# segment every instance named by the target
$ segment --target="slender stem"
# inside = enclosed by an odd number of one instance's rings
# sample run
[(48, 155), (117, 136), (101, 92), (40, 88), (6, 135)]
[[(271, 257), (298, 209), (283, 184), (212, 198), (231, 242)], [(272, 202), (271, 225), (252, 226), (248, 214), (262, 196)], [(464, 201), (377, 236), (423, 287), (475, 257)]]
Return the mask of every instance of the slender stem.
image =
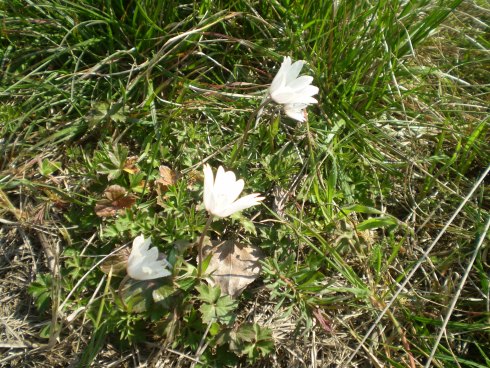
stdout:
[(210, 214), (199, 240), (198, 245), (198, 270), (197, 277), (200, 278), (202, 274), (202, 267), (203, 255), (202, 248), (205, 236), (213, 220), (214, 216)]
[(263, 108), (271, 101), (271, 97), (266, 97), (259, 107), (252, 113), (248, 120), (242, 137), (237, 147), (237, 148), (232, 155), (231, 160), (230, 158), (229, 166), (231, 166), (239, 155), (244, 144), (248, 136), (251, 126), (252, 122), (256, 117), (256, 121), (259, 119), (262, 114)]
[(126, 275), (121, 282), (118, 288), (118, 290), (117, 292), (120, 299), (125, 309), (127, 309), (127, 307), (125, 303), (124, 298), (122, 294), (123, 289), (129, 279), (130, 279), (129, 275)]
[(191, 368), (194, 368), (199, 361), (202, 354), (203, 354), (209, 343), (209, 341), (205, 344), (205, 340), (214, 321), (214, 319), (209, 322), (207, 327), (200, 341), (199, 346), (196, 352), (195, 359), (196, 359), (191, 366)]

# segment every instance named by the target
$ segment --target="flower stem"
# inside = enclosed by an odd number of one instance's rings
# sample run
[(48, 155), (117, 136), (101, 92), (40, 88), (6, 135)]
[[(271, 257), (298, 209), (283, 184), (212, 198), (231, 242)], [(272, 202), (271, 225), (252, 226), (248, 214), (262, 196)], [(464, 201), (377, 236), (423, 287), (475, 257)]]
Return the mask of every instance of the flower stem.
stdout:
[(263, 109), (271, 100), (271, 99), (268, 95), (263, 101), (259, 107), (252, 113), (248, 120), (242, 137), (236, 149), (232, 155), (231, 160), (230, 158), (229, 166), (231, 166), (239, 155), (248, 136), (251, 126), (253, 119), (257, 122), (261, 115), (262, 115)]
[(125, 309), (127, 309), (127, 307), (125, 303), (124, 298), (122, 294), (123, 289), (127, 282), (130, 278), (129, 275), (126, 275), (121, 282), (118, 288), (118, 290), (117, 292), (121, 302)]
[(202, 249), (204, 240), (204, 238), (213, 220), (214, 216), (210, 214), (199, 240), (198, 245), (198, 270), (197, 277), (200, 278), (202, 274), (202, 269), (203, 253)]

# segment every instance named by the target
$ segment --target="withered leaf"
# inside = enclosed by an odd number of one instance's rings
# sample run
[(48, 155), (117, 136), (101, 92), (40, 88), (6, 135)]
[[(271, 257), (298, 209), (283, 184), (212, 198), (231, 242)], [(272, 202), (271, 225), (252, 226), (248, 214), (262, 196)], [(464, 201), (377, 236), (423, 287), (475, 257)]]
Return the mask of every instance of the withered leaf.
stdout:
[(112, 274), (122, 274), (126, 272), (127, 261), (131, 252), (130, 248), (125, 248), (117, 253), (107, 258), (100, 266), (100, 270), (108, 275), (112, 266)]
[(130, 207), (136, 202), (136, 197), (131, 194), (128, 194), (126, 189), (118, 185), (111, 185), (104, 191), (104, 195), (106, 198), (100, 200), (96, 203), (95, 210), (96, 215), (100, 217), (111, 217), (117, 214), (122, 214), (126, 208)]
[(326, 332), (332, 332), (332, 327), (329, 320), (326, 318), (326, 314), (319, 308), (317, 308), (313, 310), (313, 315), (314, 315), (321, 326)]
[(191, 170), (187, 175), (187, 186), (189, 189), (197, 182), (201, 182), (204, 180), (202, 172), (197, 170)]
[(135, 174), (139, 172), (140, 170), (138, 166), (136, 164), (138, 160), (139, 157), (137, 156), (130, 156), (125, 161), (123, 170), (131, 174)]
[(160, 206), (164, 206), (165, 194), (168, 190), (170, 186), (175, 184), (177, 180), (177, 173), (167, 166), (163, 165), (159, 166), (159, 171), (160, 177), (155, 180), (155, 185), (157, 193), (157, 202)]
[(167, 166), (163, 165), (159, 166), (159, 171), (160, 177), (155, 181), (157, 185), (157, 190), (164, 192), (168, 190), (168, 187), (175, 184), (177, 180), (177, 174), (172, 169)]
[(213, 285), (219, 285), (223, 294), (227, 294), (234, 298), (241, 294), (247, 286), (255, 280), (259, 276), (261, 269), (260, 260), (263, 259), (263, 254), (259, 248), (251, 245), (243, 244), (229, 240), (222, 242), (213, 242), (213, 246), (207, 245), (203, 249), (205, 255), (212, 254), (210, 262), (207, 271), (212, 277), (214, 281)]
[(286, 190), (277, 185), (273, 188), (274, 203), (273, 201), (273, 210), (282, 218), (284, 218), (285, 214), (285, 206), (287, 202), (290, 193)]

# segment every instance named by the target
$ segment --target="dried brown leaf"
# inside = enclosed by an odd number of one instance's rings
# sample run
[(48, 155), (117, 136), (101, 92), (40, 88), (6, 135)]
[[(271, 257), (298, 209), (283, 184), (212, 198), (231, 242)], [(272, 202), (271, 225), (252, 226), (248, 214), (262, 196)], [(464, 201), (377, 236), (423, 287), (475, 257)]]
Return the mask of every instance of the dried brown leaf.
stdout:
[(176, 172), (167, 166), (162, 165), (159, 167), (159, 171), (160, 177), (155, 180), (155, 186), (157, 194), (157, 204), (163, 207), (163, 203), (166, 198), (164, 193), (167, 192), (170, 186), (175, 184), (178, 178)]
[(157, 190), (164, 192), (168, 190), (168, 187), (175, 184), (177, 180), (177, 174), (172, 169), (167, 166), (163, 165), (159, 166), (159, 171), (160, 177), (155, 181), (157, 185)]
[(127, 193), (126, 189), (118, 185), (110, 185), (104, 192), (105, 199), (101, 199), (96, 203), (95, 210), (96, 215), (100, 217), (111, 217), (117, 214), (122, 214), (126, 208), (131, 207), (135, 202), (137, 198), (132, 195)]
[(136, 164), (139, 158), (138, 156), (131, 156), (126, 159), (123, 170), (128, 173), (133, 174), (137, 173), (141, 170), (137, 166)]
[(100, 266), (100, 270), (108, 275), (112, 266), (112, 274), (121, 274), (125, 273), (128, 259), (131, 252), (130, 248), (125, 248), (117, 253), (107, 258)]
[(187, 177), (187, 187), (190, 188), (197, 182), (202, 182), (204, 179), (202, 171), (196, 170), (192, 170), (186, 175)]
[(212, 256), (207, 271), (212, 277), (215, 284), (219, 285), (223, 294), (227, 294), (232, 297), (236, 297), (242, 293), (247, 286), (251, 283), (259, 276), (261, 269), (260, 260), (264, 258), (261, 250), (255, 246), (243, 244), (229, 240), (223, 242), (215, 243), (211, 246), (206, 246), (203, 250), (206, 255), (212, 252)]

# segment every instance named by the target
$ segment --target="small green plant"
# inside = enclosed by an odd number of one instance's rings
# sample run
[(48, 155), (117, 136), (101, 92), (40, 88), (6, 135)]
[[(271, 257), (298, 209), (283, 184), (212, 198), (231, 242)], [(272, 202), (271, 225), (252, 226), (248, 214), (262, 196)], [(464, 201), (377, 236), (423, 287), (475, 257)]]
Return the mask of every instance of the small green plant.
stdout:
[(52, 292), (52, 278), (50, 274), (38, 274), (35, 281), (30, 284), (28, 290), (34, 299), (36, 306), (40, 312), (45, 312), (49, 308), (51, 304)]
[(201, 313), (203, 322), (208, 324), (214, 322), (220, 322), (225, 324), (229, 324), (233, 322), (234, 316), (233, 312), (237, 305), (237, 302), (227, 295), (221, 296), (221, 291), (219, 287), (211, 287), (205, 284), (196, 287), (196, 289), (199, 293), (198, 299), (202, 301), (202, 303), (199, 309)]

